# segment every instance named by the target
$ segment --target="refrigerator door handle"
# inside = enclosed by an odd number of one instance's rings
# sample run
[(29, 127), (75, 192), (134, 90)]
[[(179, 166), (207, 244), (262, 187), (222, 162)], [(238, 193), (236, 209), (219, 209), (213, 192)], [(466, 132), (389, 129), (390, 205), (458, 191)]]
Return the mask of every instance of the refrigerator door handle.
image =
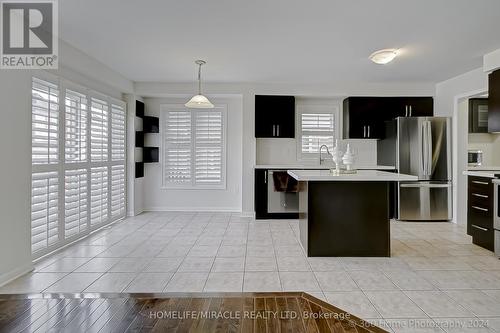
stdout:
[(432, 175), (433, 159), (433, 148), (432, 129), (432, 123), (429, 121), (427, 121), (427, 142), (428, 146), (427, 151), (428, 149), (427, 164), (427, 175), (430, 176)]
[(426, 174), (426, 165), (427, 165), (426, 161), (427, 155), (426, 132), (425, 128), (426, 124), (424, 121), (421, 125), (421, 130), (420, 128), (421, 134), (421, 158), (420, 165), (421, 171), (420, 173), (425, 176)]

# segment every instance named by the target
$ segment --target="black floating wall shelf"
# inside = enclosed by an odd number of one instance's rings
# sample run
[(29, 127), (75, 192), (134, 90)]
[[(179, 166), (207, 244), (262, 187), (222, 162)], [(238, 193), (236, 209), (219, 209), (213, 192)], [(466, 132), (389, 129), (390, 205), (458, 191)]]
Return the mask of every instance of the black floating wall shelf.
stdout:
[(159, 118), (157, 117), (145, 116), (145, 104), (140, 101), (136, 101), (136, 117), (141, 118), (142, 120), (143, 127), (141, 131), (135, 131), (135, 147), (142, 148), (142, 161), (135, 162), (135, 177), (140, 178), (144, 177), (144, 163), (154, 163), (159, 162), (159, 147), (144, 147), (144, 138), (146, 133), (159, 133)]
[(146, 133), (159, 133), (159, 119), (158, 117), (144, 116), (143, 119), (143, 132)]
[(135, 134), (135, 147), (144, 147), (144, 135), (143, 131), (136, 131)]
[(154, 163), (159, 162), (159, 148), (157, 147), (144, 147), (143, 150), (143, 162), (146, 163)]
[(144, 162), (135, 162), (135, 178), (140, 178), (144, 177)]
[(136, 116), (140, 118), (142, 118), (144, 117), (144, 113), (145, 107), (144, 103), (140, 101), (136, 101)]

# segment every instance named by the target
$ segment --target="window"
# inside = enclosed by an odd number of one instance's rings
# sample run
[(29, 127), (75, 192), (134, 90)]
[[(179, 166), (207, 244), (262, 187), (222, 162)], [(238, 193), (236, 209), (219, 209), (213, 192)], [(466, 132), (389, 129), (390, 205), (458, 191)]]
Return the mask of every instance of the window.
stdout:
[(32, 251), (37, 252), (46, 248), (58, 242), (58, 237), (59, 227), (58, 223), (59, 199), (59, 178), (57, 172), (36, 172), (32, 174), (31, 205), (31, 235)]
[(297, 107), (298, 127), (298, 150), (300, 159), (316, 158), (321, 146), (326, 145), (331, 151), (333, 148), (336, 135), (336, 117), (338, 112), (338, 108), (334, 106), (320, 105), (302, 105)]
[(96, 98), (92, 98), (91, 101), (91, 159), (93, 162), (106, 161), (108, 158), (108, 123), (109, 119), (108, 104), (104, 101)]
[(65, 159), (67, 163), (85, 162), (87, 159), (87, 121), (88, 115), (87, 104), (87, 100), (86, 96), (77, 92), (68, 89), (66, 90), (65, 103), (65, 120), (66, 124), (65, 127), (66, 131), (65, 140)]
[(87, 89), (57, 78), (52, 77), (48, 80), (33, 78), (32, 83), (32, 186), (31, 225), (32, 253), (35, 258), (43, 255), (125, 215), (125, 135), (126, 108), (123, 102), (91, 92)]
[(225, 144), (226, 122), (226, 106), (220, 106), (207, 110), (197, 109), (199, 110), (188, 109), (184, 106), (170, 105), (162, 105), (163, 161), (163, 186), (171, 188), (203, 188), (218, 189), (225, 188)]
[(32, 164), (38, 165), (49, 164), (57, 164), (59, 159), (58, 155), (59, 151), (59, 91), (56, 85), (33, 78), (32, 87)]

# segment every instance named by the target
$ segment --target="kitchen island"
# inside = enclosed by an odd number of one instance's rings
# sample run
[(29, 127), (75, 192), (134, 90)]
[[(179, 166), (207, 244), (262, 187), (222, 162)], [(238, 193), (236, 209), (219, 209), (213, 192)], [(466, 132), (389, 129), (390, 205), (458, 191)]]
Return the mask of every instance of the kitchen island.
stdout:
[(344, 174), (336, 175), (327, 170), (289, 170), (288, 174), (299, 182), (299, 220), (300, 240), (303, 247), (309, 257), (328, 257), (337, 256), (360, 257), (390, 257), (390, 241), (389, 190), (391, 183), (405, 181), (417, 181), (419, 177), (376, 170), (359, 170), (354, 174)]

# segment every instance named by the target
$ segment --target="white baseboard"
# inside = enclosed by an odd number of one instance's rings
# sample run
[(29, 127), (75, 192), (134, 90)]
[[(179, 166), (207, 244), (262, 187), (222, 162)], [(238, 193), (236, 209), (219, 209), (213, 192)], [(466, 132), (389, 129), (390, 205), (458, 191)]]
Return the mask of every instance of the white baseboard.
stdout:
[(155, 212), (167, 211), (188, 212), (222, 212), (241, 213), (241, 209), (232, 207), (167, 207), (155, 206), (153, 207), (146, 207), (145, 206), (144, 211)]
[(241, 216), (244, 217), (256, 218), (255, 217), (255, 212), (251, 211), (246, 211), (248, 212), (241, 212)]
[(0, 275), (0, 287), (7, 284), (12, 281), (25, 274), (28, 273), (34, 269), (33, 263), (29, 263), (12, 271)]

